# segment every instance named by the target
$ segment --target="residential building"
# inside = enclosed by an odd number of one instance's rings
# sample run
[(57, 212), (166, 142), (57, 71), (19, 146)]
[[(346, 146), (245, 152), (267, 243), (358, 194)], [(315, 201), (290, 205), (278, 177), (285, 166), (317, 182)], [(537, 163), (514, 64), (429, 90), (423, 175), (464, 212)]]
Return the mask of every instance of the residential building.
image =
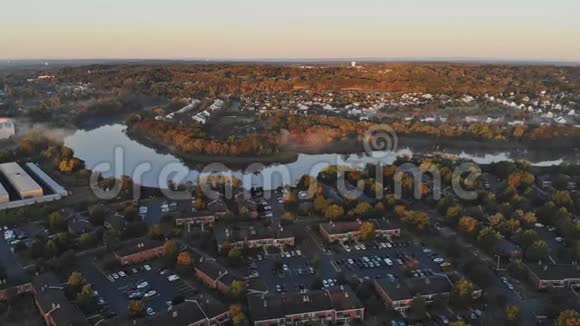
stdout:
[(129, 244), (123, 246), (119, 249), (114, 252), (115, 257), (122, 265), (126, 265), (138, 263), (154, 258), (163, 254), (164, 246), (164, 242), (147, 239), (141, 239)]
[(287, 231), (281, 226), (266, 226), (256, 223), (239, 223), (235, 225), (226, 225), (222, 223), (218, 223), (214, 228), (214, 233), (218, 249), (221, 250), (225, 243), (233, 247), (255, 248), (285, 245), (294, 246), (294, 237), (291, 232)]
[(148, 326), (167, 326), (171, 325), (182, 326), (219, 326), (229, 324), (230, 316), (228, 307), (220, 301), (208, 294), (199, 294), (192, 298), (186, 299), (184, 302), (174, 306), (166, 313), (162, 312), (157, 314), (152, 318), (147, 320), (143, 320), (137, 325)]
[(216, 219), (216, 214), (206, 211), (199, 211), (193, 213), (186, 217), (176, 218), (175, 223), (176, 226), (191, 225), (210, 225), (215, 223)]
[(448, 277), (444, 275), (434, 275), (429, 277), (417, 278), (411, 278), (404, 280), (390, 280), (385, 278), (372, 280), (375, 290), (385, 305), (389, 306), (398, 311), (405, 311), (409, 308), (414, 297), (419, 296), (423, 297), (427, 303), (431, 302), (436, 295), (448, 296), (452, 290), (453, 286)]
[(529, 264), (527, 266), (529, 273), (529, 277), (533, 285), (538, 289), (542, 289), (554, 287), (580, 287), (580, 265), (574, 264), (549, 264), (545, 265)]
[[(359, 239), (360, 235), (360, 227), (363, 221), (359, 220), (358, 221), (346, 222), (332, 222), (334, 221), (319, 224), (319, 231), (321, 235), (327, 242), (332, 243), (338, 241), (342, 242), (352, 240)], [(374, 225), (376, 238), (390, 238), (396, 236), (400, 236), (400, 227), (386, 219), (367, 220)]]
[(219, 264), (215, 259), (209, 258), (202, 258), (199, 263), (195, 267), (195, 276), (203, 282), (209, 287), (221, 291), (222, 293), (226, 293), (232, 283), (236, 278), (224, 267)]
[(85, 316), (77, 306), (68, 301), (64, 293), (64, 288), (53, 273), (47, 273), (37, 276), (32, 283), (36, 304), (47, 326), (88, 326), (92, 325), (87, 320)]
[(347, 324), (351, 321), (357, 320), (362, 321), (364, 317), (365, 308), (350, 288), (345, 286), (341, 286), (328, 289), (296, 292), (284, 294), (272, 293), (267, 292), (248, 295), (248, 301), (251, 318), (254, 326), (269, 325), (292, 325), (305, 323), (310, 321), (315, 322), (319, 321), (323, 323)]
[(25, 171), (20, 166), (20, 165), (14, 162), (0, 164), (0, 171), (12, 186), (19, 195), (21, 199), (28, 199), (32, 198), (41, 197), (44, 195), (42, 187)]

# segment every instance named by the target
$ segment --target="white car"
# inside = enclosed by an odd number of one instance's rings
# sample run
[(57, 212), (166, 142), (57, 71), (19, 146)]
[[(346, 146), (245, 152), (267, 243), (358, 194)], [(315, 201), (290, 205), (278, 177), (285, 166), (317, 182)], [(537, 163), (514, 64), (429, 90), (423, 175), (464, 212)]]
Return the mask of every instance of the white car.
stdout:
[(148, 271), (152, 270), (150, 269), (152, 268), (148, 265), (144, 265), (144, 269)]
[(323, 282), (323, 286), (326, 287), (330, 286), (329, 285), (328, 281), (326, 279), (321, 282)]
[(555, 240), (556, 242), (561, 243), (563, 242), (563, 238), (561, 237), (556, 237)]
[(422, 253), (431, 253), (432, 251), (432, 250), (428, 248), (424, 248), (422, 251), (424, 252)]
[(121, 277), (126, 277), (127, 276), (126, 273), (122, 272), (124, 271), (119, 271), (121, 272), (118, 272), (118, 275)]
[(145, 299), (146, 298), (154, 296), (157, 294), (156, 290), (152, 290), (148, 291), (148, 292), (144, 294)]
[(393, 264), (392, 260), (388, 258), (384, 258), (384, 261), (388, 266), (392, 266)]
[(434, 258), (433, 261), (436, 263), (441, 263), (445, 260), (443, 258), (437, 257), (438, 258)]
[(144, 206), (141, 206), (139, 209), (139, 213), (142, 214), (147, 214), (148, 210), (148, 207)]
[(362, 249), (361, 248), (359, 245), (355, 245), (354, 247), (357, 251)]
[(117, 273), (113, 273), (112, 276), (115, 280), (118, 279), (119, 279), (119, 275)]
[(181, 278), (177, 275), (173, 274), (174, 275), (171, 275), (167, 278), (169, 282), (173, 282), (178, 280)]
[(148, 282), (144, 281), (145, 282), (142, 282), (137, 285), (137, 289), (140, 289), (145, 288), (149, 286)]
[(350, 257), (348, 260), (348, 263), (352, 265), (353, 263), (354, 265), (354, 262)]
[(348, 245), (344, 245), (344, 249), (348, 252), (351, 252), (351, 250), (349, 246)]
[(288, 267), (285, 263), (283, 266), (283, 269), (284, 271), (288, 271)]
[(366, 246), (362, 244), (360, 246), (362, 250), (366, 250)]
[(296, 255), (298, 256), (302, 256), (302, 254), (300, 250), (296, 250)]

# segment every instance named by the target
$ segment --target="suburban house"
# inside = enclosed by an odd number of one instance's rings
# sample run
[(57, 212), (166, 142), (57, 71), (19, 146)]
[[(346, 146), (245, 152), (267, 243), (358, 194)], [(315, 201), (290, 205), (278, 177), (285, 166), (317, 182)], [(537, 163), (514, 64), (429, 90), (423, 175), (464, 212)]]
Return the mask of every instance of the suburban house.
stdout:
[(546, 265), (526, 264), (529, 271), (529, 276), (532, 283), (537, 289), (542, 289), (554, 287), (580, 287), (580, 265), (572, 264), (550, 264)]
[(137, 240), (130, 244), (126, 245), (113, 252), (115, 257), (122, 265), (126, 265), (138, 263), (145, 261), (163, 254), (164, 246), (164, 242), (147, 239)]
[(210, 225), (215, 223), (217, 216), (213, 213), (206, 211), (198, 211), (193, 213), (186, 217), (178, 218), (175, 219), (175, 226), (190, 225)]
[(85, 316), (77, 306), (68, 301), (64, 293), (62, 285), (53, 273), (46, 273), (38, 276), (33, 280), (32, 284), (35, 297), (35, 302), (47, 326), (88, 326), (92, 325), (88, 321)]
[(319, 321), (323, 323), (332, 322), (339, 325), (344, 324), (348, 324), (352, 320), (364, 320), (364, 316), (365, 308), (350, 288), (341, 286), (322, 290), (313, 290), (282, 294), (265, 292), (248, 295), (248, 299), (250, 314), (254, 326), (269, 325), (292, 325), (305, 323), (311, 321), (315, 322)]
[(195, 267), (195, 276), (207, 285), (208, 287), (216, 289), (223, 293), (227, 292), (231, 284), (236, 278), (225, 268), (218, 263), (215, 259), (209, 258), (201, 258), (200, 262)]
[(232, 247), (256, 248), (284, 245), (294, 246), (294, 237), (291, 232), (287, 231), (281, 226), (263, 226), (262, 224), (244, 223), (239, 223), (235, 225), (226, 225), (222, 223), (217, 225), (213, 228), (218, 249), (221, 251), (225, 243)]
[[(321, 235), (327, 242), (332, 243), (338, 241), (340, 242), (358, 239), (360, 236), (360, 227), (363, 221), (359, 220), (360, 221), (344, 222), (333, 222), (321, 223), (319, 226), (319, 231)], [(386, 219), (378, 219), (374, 220), (367, 220), (374, 225), (376, 238), (389, 238), (400, 235), (400, 228), (396, 226)]]

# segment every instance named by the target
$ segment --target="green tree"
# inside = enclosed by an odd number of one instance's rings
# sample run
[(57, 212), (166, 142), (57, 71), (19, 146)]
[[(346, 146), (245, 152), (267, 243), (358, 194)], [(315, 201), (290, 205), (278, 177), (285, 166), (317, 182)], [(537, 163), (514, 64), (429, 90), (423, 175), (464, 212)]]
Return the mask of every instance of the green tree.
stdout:
[(505, 314), (507, 322), (510, 324), (514, 325), (519, 323), (521, 315), (521, 311), (519, 307), (515, 305), (508, 305), (505, 310)]
[(245, 294), (246, 288), (246, 286), (244, 282), (238, 280), (234, 280), (231, 284), (228, 289), (228, 292), (233, 298), (238, 299), (242, 298)]
[(86, 307), (91, 303), (93, 296), (93, 290), (91, 285), (89, 284), (85, 284), (80, 291), (77, 296), (77, 300), (81, 306)]
[(500, 239), (501, 237), (499, 233), (495, 231), (490, 227), (486, 227), (482, 229), (481, 229), (477, 237), (477, 240), (479, 244), (484, 250), (491, 251), (495, 246)]
[(49, 226), (52, 232), (56, 232), (63, 231), (65, 228), (65, 224), (64, 217), (62, 213), (58, 211), (54, 211), (48, 216)]
[(452, 303), (456, 306), (461, 307), (465, 307), (472, 303), (473, 297), (473, 292), (475, 289), (475, 285), (470, 281), (466, 279), (462, 279), (457, 281), (454, 286), (451, 295), (450, 299)]
[(83, 233), (79, 238), (79, 243), (82, 248), (88, 248), (94, 245), (94, 239), (92, 235), (88, 233)]
[(549, 248), (546, 242), (542, 240), (536, 240), (526, 251), (526, 256), (529, 260), (533, 261), (537, 261), (546, 259), (548, 257), (549, 253)]
[(228, 253), (228, 260), (230, 263), (237, 264), (241, 262), (243, 254), (242, 250), (238, 247), (234, 247), (230, 249)]

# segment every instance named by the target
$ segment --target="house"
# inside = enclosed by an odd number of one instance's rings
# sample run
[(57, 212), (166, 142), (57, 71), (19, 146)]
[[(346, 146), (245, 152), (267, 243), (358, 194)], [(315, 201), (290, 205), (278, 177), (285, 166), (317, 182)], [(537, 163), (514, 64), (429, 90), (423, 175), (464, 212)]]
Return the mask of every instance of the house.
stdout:
[(452, 290), (453, 286), (448, 277), (444, 275), (435, 275), (422, 278), (412, 278), (404, 280), (391, 280), (386, 278), (373, 280), (373, 285), (375, 290), (385, 305), (389, 306), (398, 311), (403, 312), (410, 308), (413, 298), (417, 296), (423, 297), (427, 303), (431, 302), (435, 296), (448, 296)]
[(208, 294), (203, 293), (195, 296), (177, 305), (171, 307), (171, 310), (166, 313), (158, 313), (153, 318), (145, 320), (140, 320), (137, 325), (144, 326), (167, 326), (171, 325), (182, 326), (208, 326), (225, 325), (229, 324), (230, 319), (230, 315), (228, 307), (220, 301)]
[(32, 285), (35, 298), (35, 302), (47, 326), (89, 326), (91, 325), (77, 306), (68, 301), (64, 293), (64, 288), (53, 273), (45, 273), (38, 276), (33, 280)]
[(308, 322), (316, 322), (342, 324), (347, 324), (351, 321), (357, 320), (362, 321), (364, 317), (365, 308), (350, 288), (345, 286), (341, 286), (323, 290), (314, 290), (289, 293), (285, 294), (271, 293), (266, 292), (248, 295), (248, 300), (250, 315), (254, 325), (258, 326), (263, 325), (291, 325), (302, 324)]
[[(342, 242), (357, 239), (360, 237), (360, 227), (363, 221), (344, 222), (333, 222), (321, 223), (319, 226), (319, 231), (321, 235), (327, 242), (332, 243), (338, 241)], [(394, 236), (400, 236), (400, 228), (396, 226), (386, 219), (369, 220), (369, 222), (373, 224), (375, 228), (375, 235), (379, 238), (390, 238)]]
[(549, 264), (545, 265), (527, 264), (526, 266), (529, 272), (529, 278), (533, 285), (538, 289), (542, 289), (554, 287), (580, 287), (580, 265), (574, 264)]
[(218, 249), (222, 250), (225, 242), (233, 247), (256, 248), (285, 245), (294, 246), (294, 237), (292, 233), (280, 226), (264, 226), (264, 224), (251, 223), (239, 223), (233, 226), (220, 223), (214, 227), (214, 234)]
[(195, 276), (207, 285), (208, 287), (216, 289), (222, 292), (222, 293), (226, 293), (232, 283), (236, 278), (224, 267), (219, 264), (215, 259), (207, 258), (202, 258), (199, 263), (195, 267)]
[(125, 245), (120, 248), (113, 253), (115, 257), (122, 265), (126, 265), (138, 263), (145, 261), (163, 254), (164, 246), (163, 242), (147, 239), (141, 239)]

